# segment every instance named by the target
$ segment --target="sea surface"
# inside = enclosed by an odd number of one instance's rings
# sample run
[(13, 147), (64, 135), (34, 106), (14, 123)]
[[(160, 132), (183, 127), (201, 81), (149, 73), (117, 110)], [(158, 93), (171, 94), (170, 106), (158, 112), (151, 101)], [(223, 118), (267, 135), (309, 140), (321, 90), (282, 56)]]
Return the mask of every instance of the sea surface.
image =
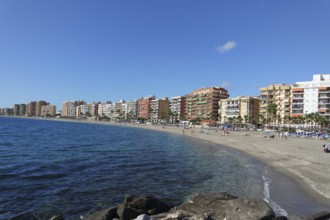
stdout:
[[(322, 207), (316, 204), (301, 192), (291, 180), (271, 170), (273, 176), (269, 175), (269, 168), (264, 164), (239, 152), (216, 145), (188, 138), (182, 135), (175, 135), (136, 128), (95, 124), (40, 120), (4, 117), (0, 117), (0, 219), (9, 219), (21, 213), (31, 212), (43, 219), (47, 219), (55, 214), (62, 214), (67, 219), (77, 219), (93, 211), (110, 207), (122, 202), (125, 195), (152, 195), (170, 204), (179, 204), (192, 194), (200, 192), (227, 192), (240, 197), (256, 197), (266, 199), (279, 214), (286, 214), (291, 211), (300, 214), (306, 214), (300, 205), (306, 205), (314, 211)], [(276, 177), (276, 182), (287, 183), (282, 188), (278, 185), (276, 196), (279, 191), (296, 189), (297, 193), (289, 197), (284, 196), (277, 196), (277, 201), (272, 200), (271, 189), (272, 185), (272, 176)]]

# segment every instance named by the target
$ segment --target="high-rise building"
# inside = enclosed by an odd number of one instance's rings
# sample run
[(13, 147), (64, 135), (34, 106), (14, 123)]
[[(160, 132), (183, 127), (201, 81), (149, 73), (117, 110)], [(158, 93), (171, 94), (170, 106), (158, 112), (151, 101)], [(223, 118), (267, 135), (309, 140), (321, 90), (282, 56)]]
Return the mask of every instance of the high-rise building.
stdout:
[(108, 103), (102, 103), (98, 104), (98, 113), (99, 117), (107, 117), (111, 118), (112, 117), (113, 105), (111, 102), (106, 102)]
[(319, 112), (318, 113), (328, 119), (330, 119), (330, 74), (314, 74), (312, 81), (301, 82), (297, 82), (292, 85), (292, 110), (291, 114), (293, 117), (298, 116), (303, 116), (306, 114)]
[(33, 101), (27, 104), (26, 115), (31, 117), (32, 116), (36, 116), (36, 114), (37, 102), (35, 101)]
[(45, 106), (50, 104), (45, 101), (38, 101), (36, 105), (36, 116), (41, 116), (41, 107), (44, 106)]
[(219, 102), (221, 99), (225, 99), (229, 97), (228, 91), (226, 89), (219, 87), (211, 87), (205, 88), (195, 90), (190, 94), (186, 95), (186, 120), (193, 120), (198, 118), (204, 120), (212, 120), (217, 121), (219, 114), (218, 109), (219, 111)]
[(136, 100), (131, 101), (127, 102), (127, 118), (130, 119), (136, 119), (138, 114), (137, 113), (138, 105), (138, 101)]
[(76, 117), (76, 107), (82, 105), (86, 104), (86, 102), (82, 100), (78, 100), (80, 101), (69, 101), (63, 102), (62, 106), (62, 110), (61, 115), (63, 117), (67, 117), (71, 118), (72, 117)]
[(186, 108), (186, 97), (182, 96), (178, 96), (176, 97), (172, 97), (170, 100), (170, 104), (171, 116), (172, 121), (177, 120), (184, 120), (186, 116), (185, 115), (186, 111), (185, 106)]
[(259, 114), (265, 118), (270, 118), (270, 116), (267, 110), (267, 108), (269, 104), (276, 104), (277, 108), (277, 110), (276, 115), (281, 117), (283, 120), (286, 116), (290, 116), (291, 112), (291, 85), (285, 84), (270, 84), (268, 87), (260, 88), (260, 110)]
[(241, 123), (247, 124), (246, 123), (258, 125), (259, 111), (259, 99), (255, 97), (247, 97), (243, 96), (235, 98), (231, 98), (220, 100), (219, 105), (220, 106), (219, 111), (219, 115), (220, 123), (223, 123), (228, 122), (235, 119), (241, 119)]
[(19, 113), (19, 115), (24, 116), (22, 115), (26, 115), (26, 104), (20, 104)]
[(13, 107), (13, 115), (17, 115), (15, 116), (19, 115), (20, 109), (20, 104), (15, 104)]
[(149, 119), (150, 115), (150, 103), (151, 101), (156, 99), (157, 98), (153, 95), (148, 97), (142, 98), (141, 97), (138, 101), (138, 118), (146, 120)]
[(153, 123), (162, 122), (164, 122), (169, 119), (169, 101), (167, 97), (160, 99), (155, 99), (150, 101), (150, 118)]
[(55, 117), (56, 115), (56, 106), (54, 105), (45, 105), (41, 107), (41, 117)]

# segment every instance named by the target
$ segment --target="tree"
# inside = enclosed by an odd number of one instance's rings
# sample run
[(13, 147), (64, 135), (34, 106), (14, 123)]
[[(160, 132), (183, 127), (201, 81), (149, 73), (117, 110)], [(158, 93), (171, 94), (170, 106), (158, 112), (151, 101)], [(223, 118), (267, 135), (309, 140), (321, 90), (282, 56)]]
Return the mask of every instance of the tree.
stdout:
[(267, 112), (269, 115), (270, 116), (269, 119), (274, 122), (276, 117), (277, 109), (277, 105), (273, 103), (271, 103), (267, 105)]

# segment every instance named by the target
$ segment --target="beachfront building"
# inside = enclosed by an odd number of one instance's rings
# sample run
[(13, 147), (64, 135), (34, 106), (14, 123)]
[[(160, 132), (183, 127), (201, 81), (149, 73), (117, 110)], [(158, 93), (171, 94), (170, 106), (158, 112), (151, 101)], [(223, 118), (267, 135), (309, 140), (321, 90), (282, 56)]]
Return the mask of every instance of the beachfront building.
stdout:
[(138, 116), (137, 112), (138, 106), (138, 101), (136, 100), (131, 100), (133, 101), (128, 101), (127, 104), (127, 111), (126, 109), (127, 115), (127, 119), (137, 119), (137, 114)]
[(41, 110), (42, 106), (45, 106), (50, 104), (45, 101), (38, 101), (36, 104), (36, 111), (35, 115), (40, 117), (41, 115)]
[[(267, 110), (268, 105), (271, 104), (276, 104), (277, 108), (277, 112), (276, 113), (277, 119), (275, 119), (279, 122), (287, 116), (290, 116), (291, 112), (291, 85), (285, 84), (270, 84), (268, 87), (260, 88), (260, 113), (259, 111), (260, 116), (266, 119), (270, 119), (271, 116), (269, 114)], [(278, 118), (279, 116), (281, 119)]]
[(0, 115), (5, 115), (6, 116), (13, 115), (13, 108), (1, 108), (0, 111)]
[(13, 115), (18, 116), (19, 114), (20, 108), (20, 104), (14, 104), (13, 109)]
[(54, 105), (44, 105), (46, 106), (42, 106), (41, 109), (41, 117), (55, 117), (56, 115), (56, 106)]
[(292, 105), (291, 110), (292, 108), (291, 117), (303, 116), (307, 114), (314, 113), (318, 113), (328, 119), (330, 119), (330, 74), (313, 74), (313, 81), (300, 82), (296, 82), (292, 87)]
[(150, 101), (150, 118), (152, 123), (166, 122), (169, 118), (169, 109), (170, 111), (169, 104), (170, 104), (168, 99), (166, 96), (165, 98), (159, 99), (155, 99)]
[(88, 103), (90, 104), (85, 104), (78, 106), (75, 107), (75, 112), (76, 110), (75, 117), (97, 117), (98, 115), (98, 107), (99, 103)]
[(113, 108), (112, 118), (115, 119), (125, 119), (127, 115), (127, 105), (125, 101), (126, 100), (121, 100), (118, 102), (114, 103)]
[(102, 103), (98, 104), (98, 116), (101, 117), (106, 117), (111, 118), (112, 116), (113, 106), (112, 102), (108, 101), (110, 102), (104, 103)]
[(179, 120), (184, 120), (185, 118), (185, 113), (186, 97), (182, 96), (175, 96), (177, 97), (172, 97), (170, 100), (170, 112), (171, 110), (170, 120), (173, 122)]
[(258, 125), (259, 111), (259, 98), (255, 97), (253, 97), (239, 96), (241, 97), (224, 99), (219, 101), (219, 120), (221, 124), (228, 122), (243, 124), (251, 124)]
[(191, 121), (192, 120), (200, 119), (203, 120), (210, 120), (217, 121), (219, 114), (219, 101), (222, 99), (227, 99), (229, 96), (228, 92), (226, 89), (219, 87), (211, 87), (207, 88), (203, 88), (195, 90), (190, 94), (186, 95), (186, 119)]
[(24, 116), (22, 115), (26, 115), (26, 104), (20, 104), (19, 113), (19, 115)]
[(152, 96), (141, 98), (138, 101), (138, 119), (148, 120), (150, 115), (150, 103), (151, 101), (156, 99), (156, 98), (153, 94)]
[(36, 110), (37, 102), (35, 101), (31, 101), (33, 102), (28, 103), (26, 109), (26, 115), (32, 117), (30, 116), (35, 116), (36, 114)]
[(86, 104), (86, 102), (82, 100), (78, 100), (80, 101), (69, 101), (63, 102), (62, 107), (61, 116), (67, 118), (71, 118), (76, 117), (76, 107), (82, 105)]

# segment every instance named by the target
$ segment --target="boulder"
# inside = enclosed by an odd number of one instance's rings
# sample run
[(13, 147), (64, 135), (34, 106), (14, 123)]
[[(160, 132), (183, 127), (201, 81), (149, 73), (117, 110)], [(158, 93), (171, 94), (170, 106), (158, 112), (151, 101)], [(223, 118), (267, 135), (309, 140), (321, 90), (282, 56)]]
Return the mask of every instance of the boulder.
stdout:
[(330, 218), (330, 212), (321, 212), (316, 214), (315, 214), (306, 218), (306, 220), (329, 220)]
[(124, 203), (125, 206), (132, 208), (138, 211), (142, 214), (156, 215), (157, 214), (167, 212), (170, 210), (170, 207), (166, 204), (157, 200), (156, 198), (148, 196), (126, 196)]
[(124, 206), (126, 205), (119, 205), (117, 211), (117, 212), (119, 219), (124, 220), (129, 220), (137, 218), (140, 214), (144, 214), (140, 212), (135, 209), (134, 209), (130, 207)]
[(238, 220), (242, 219), (247, 220), (271, 220), (275, 218), (275, 215), (271, 207), (264, 200), (260, 199), (235, 199), (227, 202), (225, 209), (225, 213), (226, 217), (227, 220)]
[(134, 220), (150, 220), (150, 217), (148, 215), (144, 214), (140, 215)]
[(238, 198), (234, 196), (227, 193), (201, 193), (203, 194), (198, 194), (192, 197), (186, 202), (181, 205), (175, 209), (170, 211), (171, 214), (177, 210), (183, 210), (191, 213), (194, 215), (203, 215), (203, 219), (206, 215), (213, 219), (219, 219), (223, 220), (226, 216), (225, 209), (227, 202), (231, 200)]
[(113, 208), (109, 208), (93, 213), (90, 214), (85, 217), (84, 216), (84, 220), (111, 220), (115, 218), (119, 218), (117, 214), (117, 207), (111, 207)]

